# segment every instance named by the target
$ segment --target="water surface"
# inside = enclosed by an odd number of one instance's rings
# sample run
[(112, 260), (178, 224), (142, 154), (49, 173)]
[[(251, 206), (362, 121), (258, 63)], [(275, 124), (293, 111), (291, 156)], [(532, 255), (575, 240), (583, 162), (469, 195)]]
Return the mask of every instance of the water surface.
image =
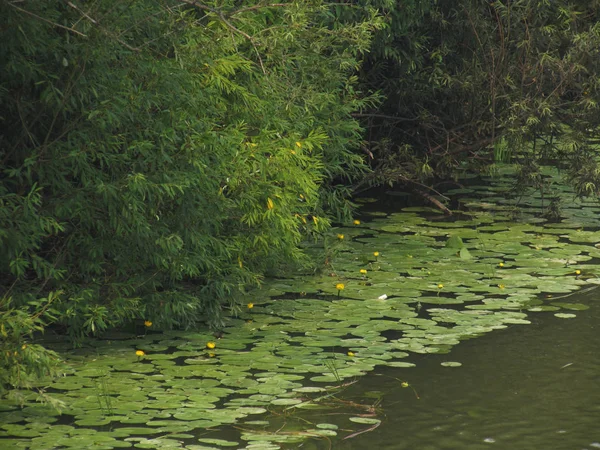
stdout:
[[(455, 450), (503, 449), (522, 450), (572, 450), (600, 448), (600, 308), (596, 304), (600, 289), (578, 297), (572, 295), (571, 300), (589, 304), (591, 309), (578, 312), (575, 319), (559, 319), (548, 313), (530, 313), (534, 324), (526, 326), (512, 326), (460, 344), (447, 355), (433, 354), (415, 358), (418, 362), (415, 368), (396, 370), (383, 369), (362, 379), (347, 395), (357, 395), (359, 391), (379, 390), (384, 393), (382, 405), (386, 417), (382, 425), (375, 430), (338, 443), (333, 447), (340, 449)], [(409, 388), (401, 388), (398, 381), (390, 377), (405, 379), (418, 390), (419, 400)], [(457, 361), (463, 363), (461, 367), (450, 368), (439, 365), (444, 361)]]

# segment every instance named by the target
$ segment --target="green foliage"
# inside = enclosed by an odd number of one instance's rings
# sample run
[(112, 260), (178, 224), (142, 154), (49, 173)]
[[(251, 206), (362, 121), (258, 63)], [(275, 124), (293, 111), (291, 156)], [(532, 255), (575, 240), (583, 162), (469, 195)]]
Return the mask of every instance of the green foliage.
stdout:
[[(502, 1), (463, 0), (456, 2), (377, 2), (389, 21), (385, 38), (376, 37), (374, 42), (383, 44), (383, 50), (377, 46), (362, 73), (362, 81), (372, 89), (380, 89), (387, 97), (383, 108), (363, 117), (371, 130), (374, 173), (370, 182), (425, 182), (433, 176), (445, 177), (464, 169), (487, 169), (495, 162), (508, 160), (521, 164), (533, 160), (558, 161), (569, 165), (579, 193), (594, 194), (598, 192), (597, 147), (600, 124), (598, 110), (600, 95), (598, 50), (600, 46), (599, 5), (597, 1), (567, 1), (521, 0)], [(403, 12), (406, 17), (400, 21), (395, 18)], [(425, 163), (432, 170), (422, 170)]]
[[(61, 292), (50, 292), (46, 298), (31, 301), (17, 308), (13, 303), (11, 298), (0, 298), (0, 398), (10, 390), (15, 389), (12, 393), (13, 398), (20, 402), (24, 400), (17, 389), (36, 387), (39, 379), (41, 379), (59, 375), (60, 361), (56, 353), (46, 349), (40, 345), (29, 342), (36, 332), (42, 332), (49, 321), (54, 319), (52, 308), (52, 304), (58, 300)], [(40, 395), (42, 400), (48, 400), (41, 390)]]
[[(373, 30), (381, 25), (375, 15), (332, 29), (328, 27), (329, 7), (318, 1), (269, 6), (261, 2), (169, 2), (101, 0), (82, 9), (74, 4), (53, 0), (21, 4), (0, 2), (1, 71), (0, 78), (0, 159), (3, 168), (0, 189), (0, 320), (17, 317), (24, 327), (15, 336), (41, 329), (50, 322), (76, 340), (140, 318), (150, 319), (158, 327), (191, 327), (202, 320), (220, 326), (223, 306), (236, 307), (236, 296), (259, 284), (262, 276), (308, 260), (297, 244), (326, 230), (331, 218), (344, 219), (351, 213), (348, 184), (366, 169), (357, 151), (362, 128), (349, 114), (374, 103), (359, 92), (353, 72), (358, 68), (360, 53), (368, 48)], [(60, 291), (52, 301), (52, 315), (43, 323), (33, 300)]]

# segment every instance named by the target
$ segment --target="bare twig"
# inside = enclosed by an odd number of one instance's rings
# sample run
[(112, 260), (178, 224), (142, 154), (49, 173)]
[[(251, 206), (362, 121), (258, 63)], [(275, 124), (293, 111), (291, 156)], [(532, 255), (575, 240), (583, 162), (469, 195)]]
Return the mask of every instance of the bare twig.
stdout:
[(343, 438), (342, 440), (353, 438), (361, 434), (372, 431), (381, 425), (381, 422), (378, 422), (372, 426), (363, 430), (353, 433)]
[(100, 26), (98, 22), (70, 1), (66, 1), (66, 4), (77, 11), (85, 18), (97, 27), (101, 31), (108, 36), (114, 39), (122, 45), (132, 51), (139, 52), (140, 49), (132, 46), (127, 43), (120, 38), (115, 34), (108, 30)]
[(183, 2), (202, 10), (213, 13), (218, 16), (221, 21), (231, 30), (243, 36), (250, 41), (253, 41), (252, 37), (243, 31), (239, 29), (233, 25), (228, 21), (223, 12), (217, 9), (202, 4), (195, 0), (183, 0)]
[(72, 8), (76, 10), (83, 16), (91, 22), (96, 25), (98, 25), (97, 21), (95, 20), (86, 13), (79, 8), (71, 2), (69, 1), (65, 2)]
[(51, 21), (29, 11), (24, 9), (17, 6), (13, 3), (7, 1), (6, 3), (10, 6), (22, 12), (54, 26), (67, 30), (73, 33), (83, 37), (87, 37), (87, 35), (72, 28), (61, 25), (57, 23)]

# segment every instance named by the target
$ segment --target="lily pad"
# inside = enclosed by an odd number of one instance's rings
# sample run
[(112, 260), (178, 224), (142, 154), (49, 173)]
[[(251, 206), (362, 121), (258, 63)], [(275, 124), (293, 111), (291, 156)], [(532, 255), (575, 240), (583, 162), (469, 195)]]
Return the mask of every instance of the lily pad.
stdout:
[(458, 367), (462, 366), (462, 363), (458, 362), (448, 361), (444, 362), (442, 362), (441, 365), (445, 367)]

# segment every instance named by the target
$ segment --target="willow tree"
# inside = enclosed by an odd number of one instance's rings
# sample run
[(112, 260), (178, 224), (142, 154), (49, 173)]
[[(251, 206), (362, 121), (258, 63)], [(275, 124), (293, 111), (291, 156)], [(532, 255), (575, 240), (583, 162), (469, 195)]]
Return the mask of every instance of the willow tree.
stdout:
[(521, 168), (520, 182), (541, 187), (543, 181), (536, 169), (542, 160), (569, 168), (572, 180), (581, 194), (596, 195), (600, 192), (597, 146), (600, 135), (598, 104), (600, 97), (600, 57), (600, 5), (599, 1), (533, 0), (488, 1), (484, 0), (390, 2), (385, 0), (369, 0), (387, 20), (387, 26), (374, 40), (375, 46), (362, 70), (362, 81), (371, 89), (379, 89), (385, 96), (384, 106), (361, 115), (370, 131), (374, 172), (367, 181), (371, 183), (400, 183), (413, 187), (466, 170), (492, 170), (497, 161), (515, 161)]
[(2, 179), (0, 186), (0, 351), (0, 385), (26, 385), (29, 379), (43, 372), (54, 355), (38, 367), (32, 365), (33, 352), (44, 353), (39, 347), (26, 344), (29, 335), (50, 325), (76, 339), (137, 320), (149, 320), (157, 327), (192, 327), (200, 323), (221, 324), (223, 306), (235, 309), (237, 298), (266, 273), (306, 260), (298, 245), (303, 239), (325, 231), (332, 217), (343, 218), (350, 214), (347, 183), (364, 171), (363, 159), (355, 152), (360, 140), (361, 125), (349, 115), (372, 101), (357, 91), (354, 74), (379, 22), (374, 14), (332, 31), (328, 24), (329, 6), (319, 1), (280, 3), (227, 1), (131, 1), (102, 0), (92, 3), (56, 0), (41, 2), (0, 1), (0, 63), (0, 155)]

